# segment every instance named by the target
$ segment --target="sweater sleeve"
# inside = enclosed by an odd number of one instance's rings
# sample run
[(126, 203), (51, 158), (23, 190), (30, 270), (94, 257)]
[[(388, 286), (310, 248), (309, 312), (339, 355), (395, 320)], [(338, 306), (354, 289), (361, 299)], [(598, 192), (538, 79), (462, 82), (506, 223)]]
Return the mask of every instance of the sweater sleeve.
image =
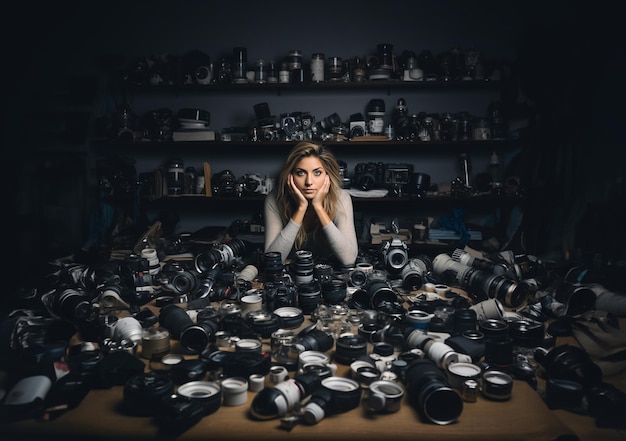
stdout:
[(291, 220), (283, 227), (281, 218), (278, 209), (276, 198), (274, 193), (270, 193), (266, 197), (264, 205), (265, 229), (265, 252), (280, 252), (283, 264), (292, 250), (296, 237), (301, 225)]
[(358, 252), (358, 243), (354, 221), (354, 216), (352, 200), (350, 195), (346, 190), (342, 191), (338, 209), (334, 220), (323, 228), (324, 233), (333, 252), (341, 264), (349, 267), (355, 263)]

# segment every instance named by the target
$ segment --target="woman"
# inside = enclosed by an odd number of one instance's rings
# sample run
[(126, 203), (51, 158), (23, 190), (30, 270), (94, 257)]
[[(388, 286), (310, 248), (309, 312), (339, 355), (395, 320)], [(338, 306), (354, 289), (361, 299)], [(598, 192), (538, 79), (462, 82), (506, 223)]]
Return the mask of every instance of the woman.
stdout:
[(265, 199), (265, 252), (280, 252), (284, 263), (289, 258), (293, 259), (296, 250), (310, 250), (317, 261), (325, 260), (345, 266), (353, 266), (358, 253), (358, 247), (351, 196), (342, 188), (338, 162), (328, 148), (310, 141), (298, 142), (289, 154), (280, 173), (277, 186)]

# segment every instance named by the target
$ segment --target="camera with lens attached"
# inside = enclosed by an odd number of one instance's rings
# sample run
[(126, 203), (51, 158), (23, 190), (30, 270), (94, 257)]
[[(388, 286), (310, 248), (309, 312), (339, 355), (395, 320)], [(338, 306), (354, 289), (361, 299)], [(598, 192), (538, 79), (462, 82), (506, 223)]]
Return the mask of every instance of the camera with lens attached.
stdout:
[(408, 248), (405, 242), (398, 238), (393, 238), (382, 243), (380, 249), (380, 257), (382, 263), (388, 271), (399, 274), (408, 262)]
[(158, 280), (163, 290), (171, 293), (177, 296), (187, 296), (194, 293), (198, 285), (198, 274), (186, 267), (183, 263), (176, 261), (170, 261), (164, 265), (158, 276)]
[(236, 178), (230, 170), (223, 170), (222, 172), (216, 173), (212, 176), (212, 188), (214, 195), (219, 196), (235, 196), (237, 191), (237, 182)]
[(364, 191), (382, 187), (384, 182), (385, 165), (381, 162), (376, 163), (372, 162), (365, 163), (359, 163), (355, 165), (354, 182), (356, 187)]
[(350, 116), (349, 123), (349, 138), (354, 138), (364, 136), (367, 134), (367, 124), (364, 117), (362, 113), (355, 113)]
[(280, 120), (281, 130), (283, 134), (283, 139), (286, 141), (299, 141), (304, 139), (304, 136), (302, 120), (302, 112), (293, 112), (291, 113), (287, 113), (281, 114)]
[(268, 194), (272, 190), (273, 186), (273, 179), (266, 177), (264, 178), (257, 174), (251, 173), (243, 176), (240, 181), (240, 190), (243, 195), (260, 194)]
[(413, 172), (413, 168), (412, 164), (400, 163), (388, 163), (384, 165), (384, 176), (383, 178), (384, 184), (389, 190), (391, 195), (401, 196), (405, 189), (410, 183)]
[(273, 121), (267, 121), (264, 123), (259, 125), (257, 129), (257, 135), (259, 141), (280, 141), (280, 132)]
[(334, 128), (341, 126), (342, 122), (341, 118), (339, 114), (335, 112), (325, 117), (321, 120), (316, 122), (312, 125), (312, 139), (327, 139), (331, 134)]
[(282, 307), (292, 307), (297, 306), (297, 290), (296, 286), (290, 278), (283, 278), (282, 280), (275, 282), (265, 282), (266, 307), (270, 312)]

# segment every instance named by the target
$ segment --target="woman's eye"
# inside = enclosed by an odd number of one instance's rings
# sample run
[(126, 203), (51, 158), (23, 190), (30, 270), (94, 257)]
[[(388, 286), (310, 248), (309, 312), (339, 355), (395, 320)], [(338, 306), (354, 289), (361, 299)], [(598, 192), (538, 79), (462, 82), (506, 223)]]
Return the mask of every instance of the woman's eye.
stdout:
[(301, 170), (298, 170), (294, 173), (298, 176), (303, 176), (304, 174), (305, 173)]
[(315, 176), (319, 176), (322, 175), (322, 171), (321, 170), (317, 170), (314, 172)]

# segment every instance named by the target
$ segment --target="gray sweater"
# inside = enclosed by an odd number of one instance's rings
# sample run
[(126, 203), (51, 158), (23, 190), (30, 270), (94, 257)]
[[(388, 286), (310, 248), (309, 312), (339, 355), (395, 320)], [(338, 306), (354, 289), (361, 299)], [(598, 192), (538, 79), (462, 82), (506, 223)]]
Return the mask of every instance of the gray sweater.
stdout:
[[(316, 261), (325, 260), (336, 261), (340, 264), (346, 266), (354, 265), (358, 252), (358, 244), (354, 221), (353, 205), (350, 194), (342, 189), (336, 214), (332, 222), (322, 228), (322, 234), (313, 239), (310, 234), (302, 248), (311, 251)], [(284, 263), (287, 258), (293, 258), (295, 253), (294, 242), (301, 225), (290, 219), (287, 224), (283, 226), (278, 207), (275, 192), (271, 192), (266, 198), (264, 205), (265, 227), (265, 252), (280, 252)]]

